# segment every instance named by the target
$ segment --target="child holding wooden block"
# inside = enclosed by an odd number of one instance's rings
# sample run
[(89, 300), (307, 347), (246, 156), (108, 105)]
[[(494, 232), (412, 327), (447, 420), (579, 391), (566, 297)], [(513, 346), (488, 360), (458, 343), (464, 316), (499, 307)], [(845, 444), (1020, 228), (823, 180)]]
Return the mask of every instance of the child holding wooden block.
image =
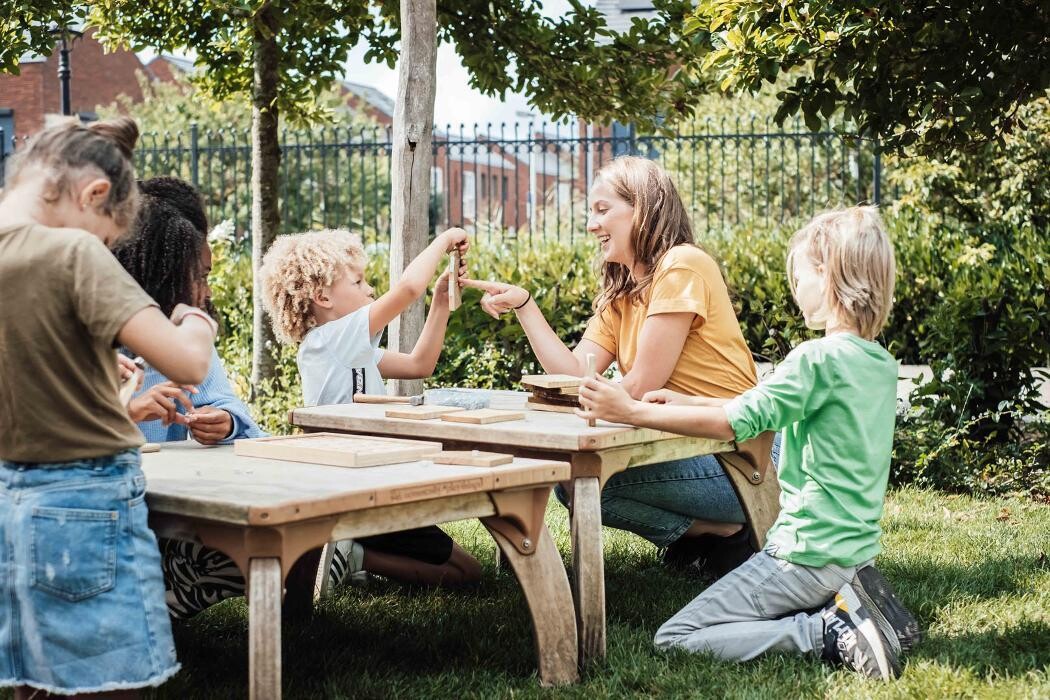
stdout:
[[(385, 394), (384, 378), (418, 379), (432, 375), (441, 351), (449, 313), (450, 271), (443, 272), (435, 286), (432, 305), (419, 340), (411, 353), (384, 351), (377, 346), (383, 329), (422, 295), (448, 252), (460, 252), (460, 278), (466, 269), (462, 257), (469, 245), (466, 232), (455, 227), (439, 235), (408, 267), (387, 293), (375, 298), (373, 289), (364, 279), (367, 257), (359, 237), (346, 231), (319, 231), (279, 237), (265, 255), (261, 272), (264, 301), (278, 339), (299, 345), (297, 358), (306, 405), (351, 403), (355, 394)], [(431, 527), (337, 543), (336, 556), (351, 570), (362, 568), (400, 581), (437, 585), (473, 583), (480, 579), (479, 563), (437, 527)]]
[(768, 651), (792, 651), (817, 656), (867, 676), (886, 679), (899, 675), (898, 652), (919, 640), (918, 625), (871, 563), (880, 550), (880, 522), (888, 479), (896, 410), (897, 362), (875, 339), (891, 309), (895, 272), (893, 249), (874, 207), (857, 207), (820, 215), (798, 232), (790, 244), (787, 266), (793, 292), (809, 328), (825, 330), (825, 337), (796, 346), (767, 381), (731, 400), (691, 397), (665, 389), (649, 392), (638, 402), (618, 386), (599, 379), (586, 379), (580, 388), (581, 415), (714, 439), (745, 441), (766, 430), (784, 430), (779, 475), (782, 508), (762, 550), (705, 591), (662, 626), (655, 637), (657, 647), (710, 653), (729, 660), (746, 661)]
[(158, 543), (148, 526), (144, 476), (140, 468), (139, 449), (144, 441), (118, 397), (117, 344), (126, 346), (178, 383), (197, 384), (206, 374), (217, 325), (201, 310), (179, 304), (167, 319), (106, 248), (122, 238), (137, 210), (137, 190), (131, 158), (138, 131), (134, 122), (126, 118), (84, 126), (71, 123), (47, 129), (16, 155), (0, 207), (0, 417), (0, 543), (0, 686), (15, 686), (17, 699), (40, 694), (107, 694), (160, 685), (178, 670), (165, 600)]

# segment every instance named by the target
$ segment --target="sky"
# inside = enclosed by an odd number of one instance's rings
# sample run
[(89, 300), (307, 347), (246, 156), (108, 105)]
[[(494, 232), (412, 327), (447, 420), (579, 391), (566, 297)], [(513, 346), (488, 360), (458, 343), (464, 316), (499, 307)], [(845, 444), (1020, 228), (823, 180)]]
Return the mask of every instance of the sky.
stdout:
[[(457, 130), (460, 123), (466, 124), (468, 132), (474, 123), (483, 124), (491, 121), (496, 129), (499, 122), (506, 122), (509, 130), (517, 120), (523, 128), (529, 121), (530, 117), (521, 117), (517, 113), (532, 111), (525, 98), (520, 95), (508, 93), (504, 102), (483, 95), (469, 86), (469, 73), (462, 65), (453, 47), (443, 43), (438, 49), (437, 62), (437, 87), (435, 103), (435, 123), (440, 129), (451, 123)], [(347, 63), (345, 79), (373, 86), (393, 99), (397, 93), (397, 72), (381, 64), (366, 64), (363, 58), (368, 46), (361, 44), (353, 50)], [(542, 11), (545, 16), (556, 17), (567, 11), (569, 4), (566, 0), (542, 0)], [(544, 118), (537, 114), (534, 119), (537, 124)]]

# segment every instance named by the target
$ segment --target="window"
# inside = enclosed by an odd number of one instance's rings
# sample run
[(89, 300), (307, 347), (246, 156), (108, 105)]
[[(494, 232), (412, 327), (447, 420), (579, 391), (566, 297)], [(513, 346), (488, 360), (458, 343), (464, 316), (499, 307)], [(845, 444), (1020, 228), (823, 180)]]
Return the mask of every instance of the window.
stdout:
[(431, 185), (432, 192), (435, 194), (443, 194), (443, 173), (441, 167), (431, 167), (431, 176), (432, 180)]
[(4, 154), (10, 154), (13, 149), (14, 130), (15, 126), (14, 121), (14, 111), (11, 109), (0, 109), (0, 126), (3, 130), (3, 141), (2, 150)]
[(475, 173), (471, 171), (464, 171), (462, 174), (463, 196), (462, 200), (463, 206), (463, 218), (473, 220), (476, 218), (476, 180)]

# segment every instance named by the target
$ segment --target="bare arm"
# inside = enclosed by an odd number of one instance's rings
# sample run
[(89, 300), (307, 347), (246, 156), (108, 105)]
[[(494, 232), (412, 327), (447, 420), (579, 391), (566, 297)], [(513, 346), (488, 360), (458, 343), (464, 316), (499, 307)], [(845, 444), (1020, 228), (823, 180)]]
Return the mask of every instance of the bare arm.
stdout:
[(385, 352), (378, 366), (379, 371), (384, 378), (405, 379), (425, 378), (433, 374), (443, 346), (449, 315), (448, 284), (448, 272), (440, 276), (436, 284), (433, 300), (422, 332), (411, 353)]
[(381, 331), (395, 318), (425, 293), (435, 272), (447, 253), (458, 247), (463, 254), (468, 249), (467, 234), (461, 229), (453, 228), (437, 236), (433, 242), (408, 265), (397, 282), (393, 282), (390, 289), (369, 306), (369, 332), (371, 336)]
[(196, 315), (177, 316), (179, 307), (172, 313), (179, 325), (166, 318), (157, 307), (148, 307), (134, 314), (119, 331), (117, 337), (118, 342), (143, 358), (163, 375), (176, 384), (198, 384), (205, 379), (210, 363), (214, 338), (213, 328), (207, 321)]
[(632, 368), (624, 377), (622, 383), (625, 390), (635, 399), (639, 399), (647, 392), (661, 388), (666, 384), (679, 360), (691, 327), (696, 314), (685, 312), (655, 314), (645, 319), (638, 339), (636, 356)]
[(666, 405), (636, 401), (619, 385), (602, 378), (588, 378), (581, 384), (580, 393), (581, 408), (575, 412), (582, 418), (598, 418), (612, 422), (630, 424), (685, 435), (730, 441), (736, 439), (723, 407), (718, 406)]

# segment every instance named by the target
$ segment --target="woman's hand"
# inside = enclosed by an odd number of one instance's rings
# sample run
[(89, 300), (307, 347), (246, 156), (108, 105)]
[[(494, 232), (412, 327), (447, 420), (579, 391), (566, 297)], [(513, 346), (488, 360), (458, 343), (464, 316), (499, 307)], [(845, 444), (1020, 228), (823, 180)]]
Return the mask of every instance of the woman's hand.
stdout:
[(194, 408), (186, 393), (195, 394), (199, 392), (195, 386), (187, 385), (179, 385), (170, 381), (155, 385), (142, 394), (132, 399), (128, 406), (129, 417), (135, 423), (160, 419), (165, 426), (174, 423), (188, 425), (193, 418), (177, 412), (176, 402), (180, 403), (188, 413)]
[(191, 420), (189, 427), (192, 437), (198, 442), (205, 445), (215, 444), (227, 438), (233, 430), (233, 422), (231, 414), (225, 410), (208, 406), (201, 406), (195, 410), (193, 414), (189, 416)]
[(526, 303), (530, 298), (530, 293), (521, 287), (498, 282), (476, 280), (461, 278), (462, 286), (476, 288), (484, 292), (480, 303), (484, 311), (493, 317), (498, 319), (501, 314), (519, 307)]
[(635, 410), (639, 402), (635, 401), (620, 385), (599, 376), (585, 378), (581, 383), (579, 391), (579, 399), (582, 408), (575, 410), (576, 415), (585, 419), (596, 418), (616, 423), (633, 424)]
[(642, 396), (641, 401), (645, 403), (692, 405), (694, 397), (667, 389), (660, 389), (647, 392)]

